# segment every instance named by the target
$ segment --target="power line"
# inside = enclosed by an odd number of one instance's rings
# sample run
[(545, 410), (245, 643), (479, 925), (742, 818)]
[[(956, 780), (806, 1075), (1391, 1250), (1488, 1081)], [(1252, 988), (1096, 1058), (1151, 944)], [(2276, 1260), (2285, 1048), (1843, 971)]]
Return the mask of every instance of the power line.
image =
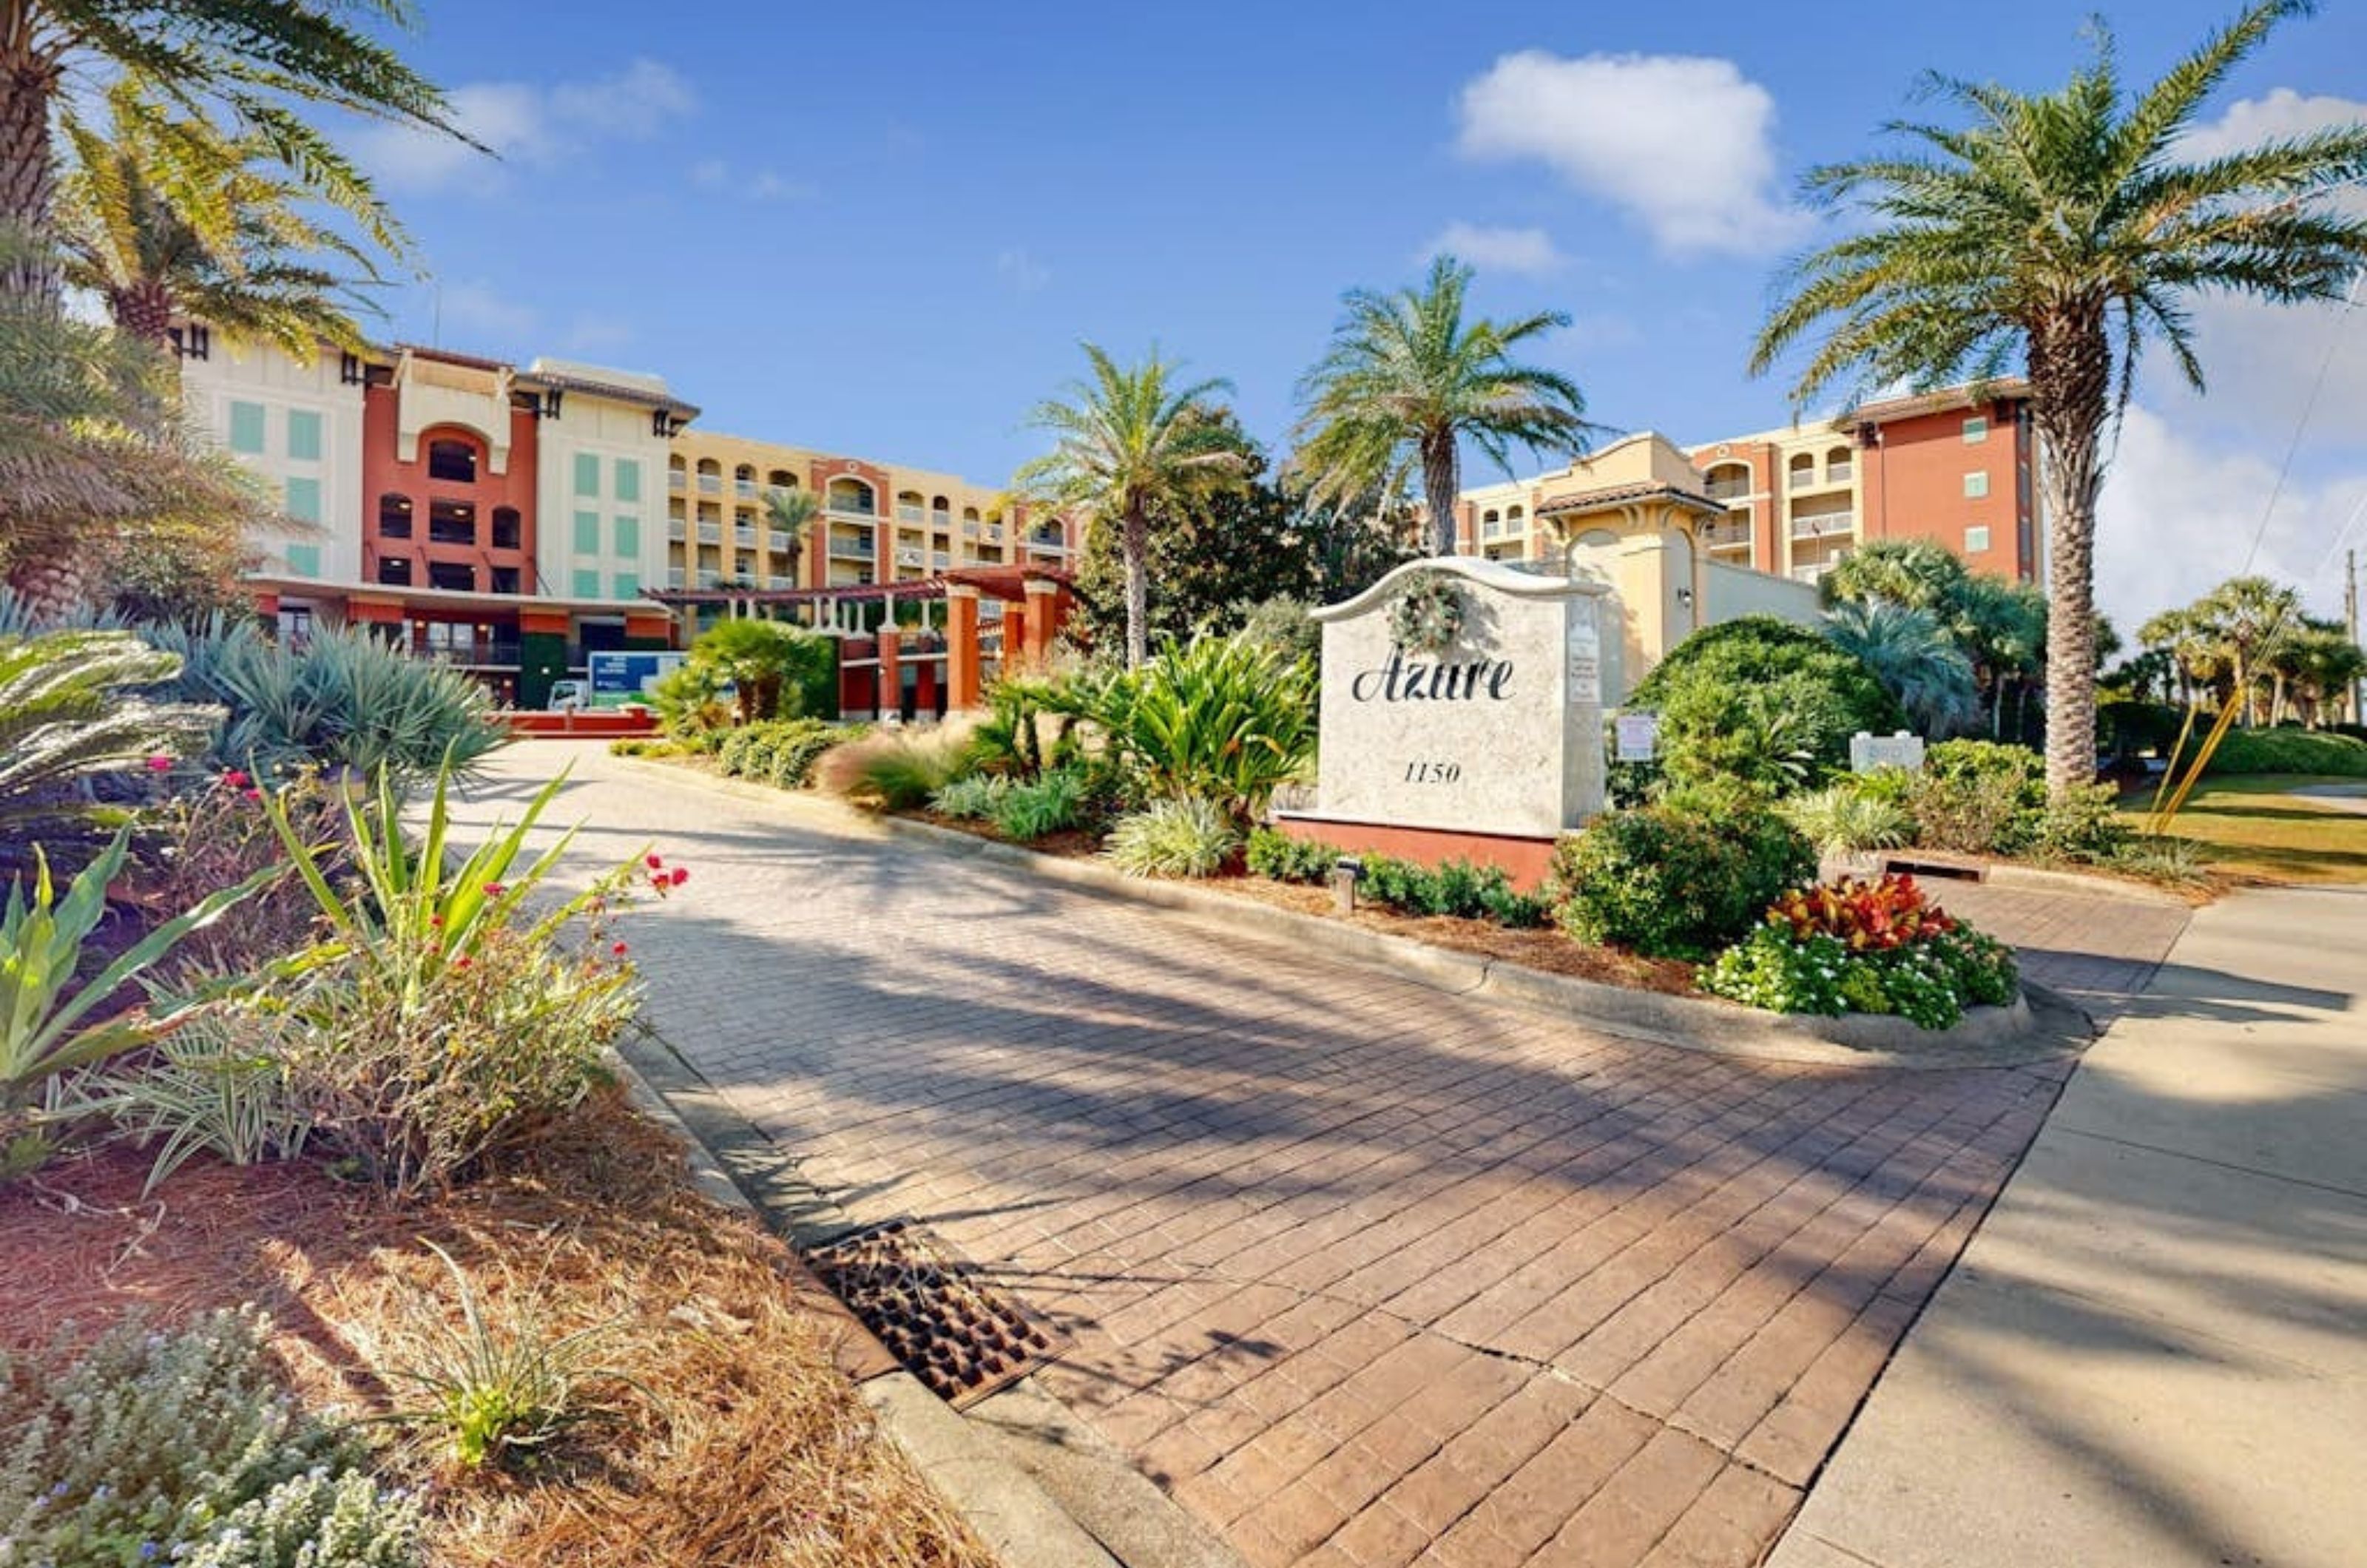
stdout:
[(2251, 573), (2275, 506), (2282, 494), (2308, 423), (2324, 388), (2340, 341), (2341, 329), (2357, 305), (2361, 281), (2367, 279), (2367, 268), (2356, 273), (2341, 310), (2327, 335), (2327, 346), (2309, 395), (2300, 415), (2246, 558), (2241, 576)]

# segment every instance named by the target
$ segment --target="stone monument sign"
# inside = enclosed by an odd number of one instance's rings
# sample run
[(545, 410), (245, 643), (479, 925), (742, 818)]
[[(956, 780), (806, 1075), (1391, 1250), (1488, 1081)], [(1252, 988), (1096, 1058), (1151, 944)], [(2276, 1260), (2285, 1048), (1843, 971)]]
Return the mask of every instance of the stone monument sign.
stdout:
[(1323, 642), (1318, 801), (1313, 818), (1478, 834), (1551, 838), (1603, 809), (1602, 618), (1609, 590), (1596, 582), (1542, 575), (1473, 558), (1438, 558), (1402, 565), (1360, 596), (1315, 612)]

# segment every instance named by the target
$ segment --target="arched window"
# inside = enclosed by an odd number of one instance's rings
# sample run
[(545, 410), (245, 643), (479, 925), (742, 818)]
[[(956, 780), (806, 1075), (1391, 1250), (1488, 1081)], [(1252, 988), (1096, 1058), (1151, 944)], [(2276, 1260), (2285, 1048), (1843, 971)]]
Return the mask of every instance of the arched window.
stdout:
[(1788, 482), (1792, 488), (1800, 488), (1813, 483), (1815, 479), (1815, 459), (1812, 454), (1801, 453), (1792, 457), (1787, 464)]
[(378, 532), (381, 537), (408, 539), (413, 536), (413, 504), (409, 497), (399, 493), (389, 492), (381, 495), (379, 504)]
[(925, 515), (923, 498), (920, 492), (909, 490), (898, 492), (896, 499), (896, 511), (899, 521), (917, 524), (924, 521)]
[(1745, 498), (1750, 491), (1750, 470), (1745, 463), (1727, 462), (1713, 466), (1707, 472), (1707, 495), (1714, 500), (1732, 502)]
[(767, 478), (768, 488), (787, 490), (798, 490), (800, 484), (795, 474), (786, 469), (776, 468), (769, 471)]
[(453, 482), (474, 483), (478, 475), (478, 456), (476, 446), (467, 440), (452, 437), (431, 439), (428, 444), (427, 471), (431, 479)]
[(1830, 482), (1842, 482), (1851, 479), (1853, 470), (1853, 448), (1845, 446), (1831, 448), (1826, 455), (1826, 478)]
[(1517, 524), (1524, 518), (1524, 508), (1516, 504), (1508, 508), (1506, 512), (1506, 519), (1508, 523)]
[(755, 477), (755, 470), (753, 465), (743, 463), (736, 467), (734, 472), (735, 480), (753, 483)]
[(832, 510), (868, 516), (877, 513), (876, 493), (871, 486), (861, 479), (843, 476), (830, 481), (826, 496), (826, 505)]
[(962, 519), (966, 522), (976, 522), (980, 520), (979, 509), (974, 506), (966, 506), (962, 511)]

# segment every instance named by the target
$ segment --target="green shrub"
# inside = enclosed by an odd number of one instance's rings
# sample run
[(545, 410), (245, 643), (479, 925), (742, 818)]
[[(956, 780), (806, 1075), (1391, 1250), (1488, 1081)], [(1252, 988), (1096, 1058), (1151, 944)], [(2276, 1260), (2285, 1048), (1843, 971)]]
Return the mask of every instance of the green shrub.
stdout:
[(991, 818), (998, 832), (1005, 838), (1023, 844), (1079, 825), (1090, 789), (1082, 771), (1058, 770), (1045, 773), (1031, 782), (1012, 784), (1002, 792), (991, 807)]
[(310, 765), (391, 781), (405, 792), (447, 766), (458, 775), (470, 776), (487, 754), (507, 743), (508, 734), (485, 688), (458, 670), (397, 649), (359, 629), (317, 631), (301, 646), (266, 638), (249, 623), (218, 623), (200, 630), (157, 626), (143, 634), (184, 661), (169, 689), (182, 700), (217, 705), (226, 712), (211, 749), (219, 765), (274, 774)]
[[(1751, 1007), (1774, 1012), (1837, 1016), (1847, 1010), (1842, 975), (1849, 964), (1849, 953), (1838, 939), (1820, 931), (1799, 939), (1782, 927), (1762, 924), (1719, 954), (1703, 972), (1698, 982), (1704, 991)], [(1881, 1010), (1891, 1010), (1885, 993)]]
[(1659, 772), (1676, 784), (1728, 776), (1778, 794), (1800, 786), (1846, 764), (1850, 739), (1860, 730), (1890, 734), (1905, 722), (1896, 701), (1866, 663), (1814, 631), (1766, 616), (1747, 616), (1704, 628), (1685, 638), (1635, 688), (1627, 705), (1660, 713)]
[(1547, 923), (1553, 908), (1549, 899), (1516, 891), (1508, 874), (1500, 868), (1451, 860), (1433, 869), (1392, 857), (1366, 855), (1358, 858), (1364, 874), (1358, 888), (1360, 899), (1413, 915), (1489, 920), (1512, 928), (1535, 927)]
[(1251, 874), (1277, 881), (1309, 884), (1326, 883), (1345, 852), (1323, 842), (1297, 839), (1272, 829), (1259, 828), (1249, 835), (1246, 850), (1246, 867)]
[(1924, 847), (1965, 853), (2011, 855), (2030, 847), (2047, 805), (2043, 757), (2027, 748), (1996, 742), (1963, 739), (1938, 743), (1927, 749), (1924, 769), (1907, 785), (1906, 805), (1916, 824), (1916, 842)]
[(1115, 865), (1127, 875), (1198, 878), (1215, 874), (1241, 841), (1229, 812), (1206, 800), (1161, 799), (1138, 812), (1121, 818), (1113, 828), (1104, 852)]
[(773, 749), (768, 781), (782, 789), (801, 789), (810, 781), (816, 762), (831, 749), (867, 733), (867, 727), (837, 725), (807, 718), (785, 723)]
[(2194, 840), (2165, 835), (2135, 835), (2122, 849), (2112, 862), (2117, 868), (2135, 876), (2178, 885), (2190, 885), (2203, 880), (2204, 862), (2202, 846)]
[(21, 1366), (0, 1359), (0, 1540), (8, 1562), (33, 1564), (200, 1564), (207, 1568), (403, 1568), (419, 1561), (420, 1521), (413, 1505), (381, 1493), (326, 1429), (300, 1415), (264, 1357), (266, 1325), (254, 1314), (210, 1314), (171, 1334), (156, 1333), (136, 1320), (119, 1325), (77, 1356), (59, 1347)]
[(2083, 863), (2104, 863), (2116, 859), (2133, 836), (2128, 818), (2118, 810), (2119, 791), (2115, 785), (2101, 784), (2073, 788), (2063, 799), (2050, 801), (2033, 819), (2027, 830), (2028, 851), (2041, 857)]
[(1864, 792), (1852, 779), (1787, 799), (1779, 807), (1782, 816), (1821, 851), (1851, 852), (1897, 848), (1912, 840), (1915, 820), (1901, 804)]
[(964, 820), (984, 819), (992, 817), (998, 805), (1012, 786), (1008, 778), (999, 775), (979, 774), (946, 784), (933, 795), (930, 802), (931, 808), (943, 816)]
[(1012, 678), (999, 682), (987, 694), (987, 712), (969, 734), (968, 747), (975, 764), (981, 772), (1028, 780), (1048, 770), (1075, 763), (1082, 755), (1081, 737), (1077, 733), (1077, 716), (1067, 699), (1079, 693), (1086, 677), (1071, 676), (1068, 686), (1041, 679)]
[(629, 758), (659, 758), (679, 755), (694, 749), (682, 741), (668, 737), (628, 737), (612, 740), (607, 749), (611, 755)]
[(1076, 681), (1047, 700), (1097, 725), (1116, 760), (1148, 797), (1204, 799), (1217, 803), (1240, 821), (1260, 813), (1279, 785), (1301, 775), (1312, 758), (1316, 736), (1314, 671), (1303, 661), (1287, 661), (1270, 649), (1239, 637), (1203, 637), (1185, 646), (1169, 645), (1142, 668), (1104, 679)]
[(2346, 735), (2289, 728), (2259, 729), (2233, 728), (2225, 735), (2204, 772), (2210, 776), (2245, 774), (2306, 774), (2367, 776), (2367, 742)]
[(182, 668), (178, 656), (152, 648), (130, 633), (111, 630), (59, 630), (28, 637), (0, 636), (0, 836), (20, 841), (32, 823), (88, 817), (90, 805), (75, 786), (92, 775), (140, 767), (153, 756), (177, 757), (202, 752), (221, 713), (210, 705), (147, 701), (135, 689), (171, 680)]
[(285, 1064), (272, 1052), (256, 1048), (254, 1025), (237, 1010), (218, 1010), (201, 1015), (164, 1041), (148, 1059), (94, 1077), (60, 1111), (62, 1115), (105, 1115), (143, 1146), (161, 1144), (142, 1192), (146, 1198), (194, 1154), (209, 1153), (235, 1166), (249, 1166), (300, 1155), (311, 1129), (288, 1078)]
[(565, 777), (536, 794), (518, 818), (464, 857), (450, 855), (446, 780), (438, 778), (415, 850), (405, 840), (402, 806), (390, 783), (348, 810), (356, 885), (349, 889), (325, 877), (276, 801), (271, 818), (332, 934), (246, 1013), (256, 1047), (280, 1061), (294, 1101), (317, 1138), (341, 1153), (359, 1174), (402, 1198), (448, 1187), (486, 1157), (579, 1101), (605, 1077), (601, 1059), (637, 1012), (637, 983), (621, 944), (606, 944), (601, 917), (643, 886), (662, 895), (688, 875), (651, 856), (617, 868), (572, 897), (538, 908), (531, 901), (574, 837), (571, 829), (533, 858), (526, 845)]
[(1824, 930), (1801, 931), (1772, 918), (1720, 953), (1697, 979), (1705, 992), (1771, 1011), (1833, 1016), (1846, 1012), (1897, 1014), (1930, 1031), (1954, 1027), (1968, 1005), (2009, 1006), (2020, 992), (2018, 966), (2010, 948), (1958, 922), (1894, 947), (1854, 949)]
[(1699, 956), (1722, 946), (1748, 930), (1780, 893), (1814, 876), (1817, 857), (1808, 840), (1765, 805), (1727, 790), (1715, 793), (1677, 792), (1657, 805), (1608, 814), (1557, 847), (1551, 886), (1561, 924), (1582, 942), (1613, 943), (1656, 955)]
[(821, 788), (870, 809), (910, 811), (924, 806), (941, 788), (968, 773), (970, 762), (967, 748), (942, 731), (904, 732), (882, 729), (866, 733), (829, 749), (814, 762), (812, 776)]

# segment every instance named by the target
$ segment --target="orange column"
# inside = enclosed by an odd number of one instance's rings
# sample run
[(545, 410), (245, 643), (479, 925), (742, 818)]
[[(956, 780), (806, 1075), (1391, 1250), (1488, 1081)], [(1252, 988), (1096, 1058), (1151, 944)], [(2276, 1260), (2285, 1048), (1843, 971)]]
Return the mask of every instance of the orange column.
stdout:
[(1059, 590), (1057, 583), (1048, 580), (1026, 580), (1024, 583), (1025, 598), (1025, 635), (1027, 660), (1031, 666), (1041, 666), (1047, 660), (1058, 629), (1055, 602)]
[(958, 711), (979, 707), (980, 699), (980, 666), (978, 590), (973, 587), (957, 583), (947, 586), (946, 634), (947, 651), (948, 710)]
[(1030, 663), (1026, 643), (1028, 615), (1021, 604), (1010, 604), (1005, 605), (1002, 622), (1002, 670), (1005, 677), (1020, 671)]
[(902, 686), (900, 673), (900, 634), (893, 626), (883, 625), (877, 636), (878, 660), (877, 713), (882, 720), (890, 714), (900, 712)]

